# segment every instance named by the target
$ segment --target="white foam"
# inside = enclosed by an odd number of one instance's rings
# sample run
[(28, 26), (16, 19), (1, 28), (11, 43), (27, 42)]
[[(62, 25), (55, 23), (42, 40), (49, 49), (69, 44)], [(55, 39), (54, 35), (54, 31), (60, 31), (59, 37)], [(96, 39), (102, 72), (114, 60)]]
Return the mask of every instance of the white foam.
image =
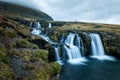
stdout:
[(85, 63), (82, 63), (88, 61), (86, 58), (79, 58), (75, 59), (71, 59), (67, 61), (71, 64), (81, 64), (85, 65)]
[(104, 55), (102, 56), (92, 56), (90, 57), (95, 58), (101, 60), (106, 60), (115, 61), (116, 59), (115, 58), (111, 56)]
[(31, 33), (35, 35), (39, 35), (42, 31), (41, 30), (33, 29), (33, 31)]

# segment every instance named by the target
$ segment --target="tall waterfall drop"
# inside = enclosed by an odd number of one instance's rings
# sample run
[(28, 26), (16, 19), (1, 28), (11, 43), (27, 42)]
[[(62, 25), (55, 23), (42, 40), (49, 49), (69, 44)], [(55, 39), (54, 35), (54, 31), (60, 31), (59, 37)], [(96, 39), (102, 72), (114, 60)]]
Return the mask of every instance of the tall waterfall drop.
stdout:
[(105, 53), (103, 45), (101, 39), (99, 35), (94, 33), (92, 33), (90, 34), (91, 40), (91, 45), (92, 57), (95, 58), (102, 60), (114, 60), (114, 58), (110, 56), (105, 55)]
[(59, 52), (59, 46), (58, 45), (54, 45), (54, 48), (56, 56), (56, 61), (60, 63), (61, 63)]
[(48, 28), (52, 28), (52, 26), (50, 22), (48, 25)]
[(91, 43), (92, 51), (92, 55), (95, 56), (104, 56), (105, 54), (105, 53), (102, 42), (99, 35), (97, 34), (90, 33), (92, 34), (90, 34), (92, 41), (91, 39), (92, 42)]
[(77, 35), (79, 34), (69, 33), (69, 36), (68, 34), (66, 41), (65, 39), (65, 43), (64, 48), (65, 48), (69, 59), (67, 60), (72, 63), (77, 63), (81, 61), (82, 60), (83, 60), (82, 56), (80, 55), (83, 53), (80, 53), (84, 51), (79, 50), (81, 49), (79, 48), (84, 46), (80, 46), (81, 38)]

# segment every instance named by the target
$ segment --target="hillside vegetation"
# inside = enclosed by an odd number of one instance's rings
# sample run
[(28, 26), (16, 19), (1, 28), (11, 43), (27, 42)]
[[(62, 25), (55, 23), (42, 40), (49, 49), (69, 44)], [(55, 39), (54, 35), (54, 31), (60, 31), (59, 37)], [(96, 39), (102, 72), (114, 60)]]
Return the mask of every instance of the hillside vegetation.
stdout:
[[(21, 18), (12, 18), (0, 15), (0, 79), (3, 80), (49, 80), (53, 78), (55, 79), (58, 77), (54, 77), (54, 76), (58, 75), (61, 69), (61, 65), (55, 62), (49, 62), (48, 57), (50, 52), (52, 54), (55, 54), (51, 51), (54, 50), (50, 44), (38, 36), (32, 35), (31, 32), (31, 28), (26, 24), (30, 24), (30, 21), (28, 21), (21, 17)], [(37, 44), (35, 43), (37, 40), (43, 44)], [(40, 46), (42, 47), (39, 47)]]
[(14, 4), (2, 2), (0, 2), (0, 14), (3, 15), (11, 17), (19, 17), (20, 19), (20, 17), (28, 19), (38, 20), (36, 19), (43, 20), (51, 20), (49, 21), (53, 20), (50, 16), (39, 10), (35, 10), (30, 8), (25, 7)]

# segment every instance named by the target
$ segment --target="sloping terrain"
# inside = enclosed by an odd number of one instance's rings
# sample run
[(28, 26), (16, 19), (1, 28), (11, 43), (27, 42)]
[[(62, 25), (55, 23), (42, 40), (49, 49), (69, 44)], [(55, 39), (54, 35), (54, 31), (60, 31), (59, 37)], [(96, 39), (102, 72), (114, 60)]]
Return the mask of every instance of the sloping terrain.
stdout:
[(0, 2), (0, 14), (3, 15), (13, 17), (20, 17), (29, 19), (33, 19), (46, 20), (53, 20), (50, 16), (39, 10), (40, 11), (29, 8), (21, 6), (14, 4), (2, 2)]
[[(50, 52), (51, 54), (51, 50), (54, 50), (49, 43), (44, 40), (38, 36), (32, 35), (31, 32), (31, 28), (25, 24), (30, 24), (30, 22), (25, 20), (21, 18), (19, 19), (20, 18), (15, 19), (6, 17), (4, 16), (0, 16), (0, 80), (49, 80), (51, 79), (59, 73), (61, 69), (61, 67), (58, 63), (54, 62), (49, 62), (48, 60), (48, 56)], [(33, 43), (37, 41), (35, 40), (37, 40), (43, 44), (35, 44)], [(40, 46), (42, 47), (37, 47)]]

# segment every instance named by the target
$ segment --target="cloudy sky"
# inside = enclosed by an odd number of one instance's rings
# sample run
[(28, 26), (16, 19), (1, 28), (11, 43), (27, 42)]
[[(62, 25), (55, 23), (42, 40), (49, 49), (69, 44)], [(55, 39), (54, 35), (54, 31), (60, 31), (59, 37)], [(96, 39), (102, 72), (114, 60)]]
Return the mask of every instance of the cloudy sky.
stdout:
[(4, 1), (8, 2), (15, 3), (30, 7), (40, 10), (46, 13), (51, 16), (54, 20), (61, 21), (74, 21), (91, 22), (105, 23), (114, 24), (120, 24), (120, 0), (0, 0), (0, 1)]

